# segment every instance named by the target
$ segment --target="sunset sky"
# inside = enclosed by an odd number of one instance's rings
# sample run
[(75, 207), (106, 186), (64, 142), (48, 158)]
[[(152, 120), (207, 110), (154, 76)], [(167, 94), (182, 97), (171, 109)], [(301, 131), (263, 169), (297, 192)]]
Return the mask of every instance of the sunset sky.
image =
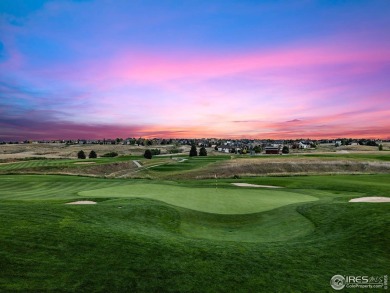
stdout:
[(0, 0), (0, 140), (140, 137), (191, 138), (210, 137), (239, 138), (326, 138), (349, 137), (390, 138), (390, 1), (227, 1), (146, 1), (104, 0), (86, 1)]

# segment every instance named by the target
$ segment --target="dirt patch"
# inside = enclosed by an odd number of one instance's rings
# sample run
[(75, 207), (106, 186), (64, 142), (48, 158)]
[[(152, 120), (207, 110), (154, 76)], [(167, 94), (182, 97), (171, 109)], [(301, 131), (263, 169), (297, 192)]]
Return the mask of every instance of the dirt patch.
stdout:
[(21, 162), (17, 162), (13, 161), (14, 162), (8, 162), (0, 163), (0, 165), (6, 165), (18, 163), (22, 163)]
[(252, 184), (244, 183), (232, 183), (233, 185), (241, 187), (248, 187), (265, 188), (284, 188), (280, 186), (263, 185)]
[(83, 165), (90, 164), (94, 164), (97, 162), (77, 162), (73, 164), (78, 165)]
[(376, 203), (381, 202), (390, 202), (390, 197), (362, 197), (360, 198), (355, 198), (350, 200), (349, 202), (372, 202)]
[(78, 201), (67, 203), (66, 204), (80, 205), (91, 204), (96, 204), (96, 202), (92, 201), (88, 201), (84, 200), (86, 201)]

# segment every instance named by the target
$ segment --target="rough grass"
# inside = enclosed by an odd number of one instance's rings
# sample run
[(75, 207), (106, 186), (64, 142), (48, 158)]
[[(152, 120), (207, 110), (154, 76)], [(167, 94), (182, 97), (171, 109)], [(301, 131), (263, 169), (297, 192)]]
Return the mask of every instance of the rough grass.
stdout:
[(212, 178), (217, 175), (220, 178), (227, 178), (235, 176), (253, 176), (276, 175), (283, 175), (292, 174), (296, 175), (315, 174), (338, 174), (343, 173), (347, 174), (354, 173), (390, 173), (390, 163), (383, 161), (372, 161), (336, 160), (313, 159), (301, 157), (285, 159), (271, 158), (267, 157), (262, 159), (251, 159), (239, 158), (231, 160), (226, 160), (212, 164), (201, 170), (196, 170), (182, 174), (178, 177), (192, 179)]
[[(132, 145), (105, 145), (93, 144), (71, 145), (52, 143), (46, 144), (12, 144), (0, 145), (0, 159), (9, 159), (34, 157), (61, 158), (72, 159), (77, 158), (77, 154), (81, 149), (87, 154), (93, 149), (99, 157), (104, 154), (110, 152), (116, 152), (121, 156), (135, 155), (142, 156), (146, 148), (154, 148), (156, 147), (160, 149), (162, 153), (166, 153), (168, 149), (172, 148), (172, 145), (154, 146), (148, 147)], [(189, 147), (183, 146), (184, 150)]]
[[(0, 174), (56, 174), (79, 175), (115, 178), (141, 178), (164, 179), (193, 179), (212, 178), (216, 175), (221, 178), (228, 178), (236, 176), (292, 175), (339, 174), (361, 174), (384, 173), (390, 172), (390, 153), (386, 152), (363, 154), (354, 153), (350, 154), (298, 154), (282, 156), (268, 155), (255, 156), (255, 157), (235, 155), (223, 155), (203, 157), (173, 156), (157, 156), (148, 161), (141, 156), (125, 156), (114, 158), (102, 158), (87, 160), (72, 160), (60, 159), (32, 160), (7, 163), (0, 164)], [(142, 164), (142, 168), (137, 168), (132, 160), (137, 160)], [(93, 162), (93, 164), (77, 164), (84, 162)]]

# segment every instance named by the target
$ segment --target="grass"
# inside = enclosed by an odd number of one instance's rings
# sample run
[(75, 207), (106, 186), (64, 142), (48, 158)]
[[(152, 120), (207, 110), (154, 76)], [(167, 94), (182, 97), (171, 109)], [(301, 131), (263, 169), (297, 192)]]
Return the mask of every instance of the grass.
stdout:
[(257, 184), (274, 185), (282, 186), (287, 188), (300, 189), (305, 189), (328, 190), (333, 192), (336, 194), (344, 194), (350, 192), (364, 193), (369, 196), (389, 196), (390, 186), (390, 174), (376, 174), (374, 175), (341, 175), (319, 176), (304, 176), (282, 177), (269, 177), (247, 178), (245, 181), (249, 183)]
[(312, 222), (307, 219), (290, 206), (285, 206), (275, 209), (252, 214), (232, 215), (225, 215), (195, 212), (188, 210), (181, 211), (181, 223), (180, 227), (183, 234), (190, 237), (217, 240), (243, 242), (266, 242), (287, 241), (313, 232), (314, 226)]
[(191, 188), (171, 185), (153, 184), (132, 184), (121, 186), (111, 187), (80, 192), (79, 195), (83, 197), (104, 197), (127, 198), (131, 197), (148, 198), (158, 200), (180, 207), (207, 213), (220, 214), (241, 214), (256, 213), (269, 210), (286, 205), (301, 202), (317, 200), (315, 197), (294, 192), (286, 191), (263, 189), (246, 189), (239, 187), (232, 189), (204, 188)]
[[(70, 176), (0, 175), (0, 291), (11, 292), (258, 292), (333, 292), (328, 282), (334, 274), (379, 276), (387, 274), (390, 260), (390, 230), (389, 203), (348, 203), (349, 198), (370, 195), (389, 196), (390, 174), (375, 175), (355, 175), (245, 178), (238, 180), (218, 180), (218, 196), (215, 191), (215, 180), (183, 180), (176, 182), (90, 178)], [(283, 190), (244, 188), (232, 186), (231, 182), (242, 182), (286, 186)], [(98, 201), (97, 205), (64, 205), (67, 201), (90, 199)], [(251, 211), (245, 200), (250, 200), (257, 210)], [(235, 200), (242, 197), (242, 203)], [(221, 205), (224, 198), (226, 206)], [(214, 197), (216, 202), (209, 201)]]
[(390, 161), (390, 153), (386, 152), (382, 153), (384, 154), (371, 154), (353, 153), (347, 154), (343, 153), (339, 154), (305, 154), (305, 157), (322, 158), (330, 158), (335, 159), (333, 158), (353, 160), (364, 161), (370, 160), (368, 161)]
[(141, 158), (140, 156), (120, 156), (113, 158), (105, 158), (87, 159), (83, 160), (77, 159), (72, 160), (68, 159), (42, 159), (26, 160), (14, 162), (0, 164), (0, 171), (5, 170), (9, 171), (25, 169), (42, 169), (46, 170), (50, 169), (66, 167), (77, 167), (79, 168), (83, 166), (77, 163), (82, 163), (91, 162), (98, 165), (101, 164), (106, 164), (118, 162), (122, 162), (132, 160), (137, 160)]
[[(388, 173), (389, 168), (387, 163), (390, 159), (390, 153), (377, 154), (355, 153), (347, 154), (294, 154), (281, 156), (269, 155), (254, 156), (232, 155), (224, 155), (201, 157), (190, 157), (186, 155), (156, 156), (150, 160), (145, 159), (141, 156), (121, 156), (113, 158), (102, 158), (82, 160), (57, 159), (31, 160), (0, 164), (0, 174), (12, 174), (25, 173), (34, 174), (68, 174), (107, 177), (148, 178), (169, 180), (174, 179), (187, 179), (210, 178), (218, 174), (218, 176), (228, 178), (234, 175), (241, 176), (254, 176), (283, 174), (287, 175), (291, 173), (302, 174), (356, 173)], [(143, 169), (138, 169), (132, 163), (133, 159), (142, 163)], [(93, 164), (79, 164), (88, 162)], [(130, 165), (134, 170), (129, 170)]]

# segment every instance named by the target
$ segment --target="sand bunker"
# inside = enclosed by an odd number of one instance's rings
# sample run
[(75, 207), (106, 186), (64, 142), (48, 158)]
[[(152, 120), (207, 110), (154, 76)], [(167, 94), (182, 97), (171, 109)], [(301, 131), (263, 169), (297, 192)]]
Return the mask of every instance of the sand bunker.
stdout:
[(349, 202), (375, 202), (373, 203), (382, 202), (390, 202), (390, 197), (362, 197), (360, 198), (355, 198), (350, 200)]
[(67, 204), (79, 205), (84, 204), (96, 204), (96, 202), (92, 201), (77, 201), (68, 203)]
[(265, 188), (282, 188), (284, 187), (276, 186), (264, 185), (260, 185), (244, 183), (232, 183), (233, 185), (243, 187), (248, 187)]
[(79, 165), (86, 164), (94, 164), (97, 162), (77, 162), (73, 164), (81, 164)]

